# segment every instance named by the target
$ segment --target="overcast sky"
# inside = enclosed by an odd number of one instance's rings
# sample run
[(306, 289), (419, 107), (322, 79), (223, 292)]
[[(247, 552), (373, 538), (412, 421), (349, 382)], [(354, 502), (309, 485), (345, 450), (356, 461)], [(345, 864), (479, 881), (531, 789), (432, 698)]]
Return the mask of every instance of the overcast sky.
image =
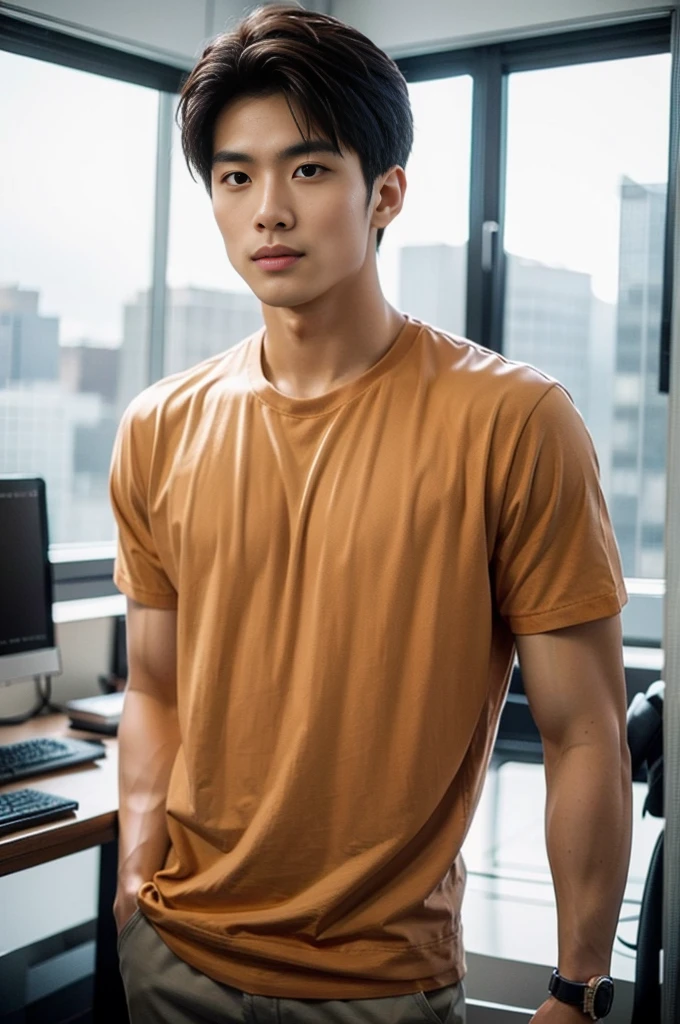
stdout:
[[(157, 96), (153, 91), (0, 51), (0, 282), (41, 291), (41, 313), (60, 317), (62, 342), (86, 339), (115, 345), (122, 337), (122, 306), (149, 285), (155, 172)], [(510, 78), (505, 248), (520, 255), (592, 274), (594, 293), (611, 302), (616, 300), (620, 176), (625, 175), (645, 184), (667, 181), (670, 55), (662, 55), (517, 74)], [(472, 83), (465, 77), (417, 84), (411, 87), (417, 138), (407, 169), (408, 189), (404, 211), (387, 231), (380, 259), (383, 284), (388, 298), (398, 305), (397, 255), (400, 245), (436, 243), (463, 244), (467, 238)], [(172, 170), (173, 189), (168, 277), (170, 284), (245, 290), (245, 284), (229, 266), (205, 190), (189, 178), (176, 138)]]

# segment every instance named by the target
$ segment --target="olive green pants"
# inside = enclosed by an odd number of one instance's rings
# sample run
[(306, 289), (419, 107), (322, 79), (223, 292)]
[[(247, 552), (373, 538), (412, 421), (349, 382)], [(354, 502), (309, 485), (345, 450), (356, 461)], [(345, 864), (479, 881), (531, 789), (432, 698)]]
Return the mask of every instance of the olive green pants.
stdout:
[(465, 1003), (463, 982), (431, 991), (398, 996), (352, 1000), (301, 1000), (252, 995), (214, 981), (193, 968), (173, 954), (141, 912), (137, 910), (123, 927), (118, 940), (118, 954), (131, 1024), (273, 1024), (425, 1024), (465, 1024)]

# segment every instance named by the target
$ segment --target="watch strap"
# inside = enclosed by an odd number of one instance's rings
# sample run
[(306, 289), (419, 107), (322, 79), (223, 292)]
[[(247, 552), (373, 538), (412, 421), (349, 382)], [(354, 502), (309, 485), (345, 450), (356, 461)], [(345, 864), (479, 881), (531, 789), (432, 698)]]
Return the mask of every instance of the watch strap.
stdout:
[(611, 1009), (614, 991), (613, 980), (608, 976), (602, 975), (593, 977), (586, 983), (573, 982), (560, 975), (556, 968), (552, 974), (548, 987), (551, 995), (565, 1004), (578, 1006), (585, 1016), (593, 1020), (599, 1020), (608, 1015)]
[(556, 969), (552, 973), (549, 985), (549, 990), (550, 994), (560, 1001), (570, 1005), (574, 1005), (583, 1008), (586, 988), (588, 987), (586, 983), (579, 983), (570, 981), (562, 977)]

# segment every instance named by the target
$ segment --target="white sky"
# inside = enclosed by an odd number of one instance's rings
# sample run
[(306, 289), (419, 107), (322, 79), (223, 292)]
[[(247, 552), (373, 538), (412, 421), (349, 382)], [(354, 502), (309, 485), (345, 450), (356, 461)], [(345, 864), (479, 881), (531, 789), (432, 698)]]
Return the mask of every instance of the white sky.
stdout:
[[(60, 317), (62, 342), (84, 339), (116, 345), (122, 337), (122, 306), (150, 282), (156, 143), (157, 94), (149, 90), (0, 51), (0, 282), (41, 291), (41, 313)], [(510, 79), (505, 248), (526, 257), (592, 274), (594, 292), (608, 301), (616, 301), (620, 178), (625, 174), (642, 183), (666, 182), (671, 56), (663, 55), (515, 74)], [(401, 245), (436, 243), (463, 244), (467, 238), (472, 82), (463, 77), (411, 85), (416, 131), (415, 147), (407, 168), (408, 190), (404, 211), (386, 232), (380, 259), (382, 281), (388, 298), (398, 304), (397, 255)], [(191, 181), (176, 138), (173, 152), (171, 226), (168, 278), (171, 284), (245, 290), (247, 286), (229, 266), (204, 187)]]

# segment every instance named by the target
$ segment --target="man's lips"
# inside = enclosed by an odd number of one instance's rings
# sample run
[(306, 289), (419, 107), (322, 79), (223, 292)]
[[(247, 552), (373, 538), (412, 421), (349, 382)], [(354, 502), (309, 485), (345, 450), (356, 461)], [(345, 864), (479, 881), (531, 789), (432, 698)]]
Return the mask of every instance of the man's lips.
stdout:
[(264, 248), (259, 250), (252, 258), (259, 268), (269, 271), (277, 271), (284, 270), (294, 265), (302, 258), (304, 254), (282, 246), (279, 246), (268, 249)]
[(289, 247), (280, 245), (269, 247), (262, 247), (256, 251), (252, 258), (254, 260), (265, 259), (287, 256), (294, 256), (298, 257), (304, 254), (299, 251)]

